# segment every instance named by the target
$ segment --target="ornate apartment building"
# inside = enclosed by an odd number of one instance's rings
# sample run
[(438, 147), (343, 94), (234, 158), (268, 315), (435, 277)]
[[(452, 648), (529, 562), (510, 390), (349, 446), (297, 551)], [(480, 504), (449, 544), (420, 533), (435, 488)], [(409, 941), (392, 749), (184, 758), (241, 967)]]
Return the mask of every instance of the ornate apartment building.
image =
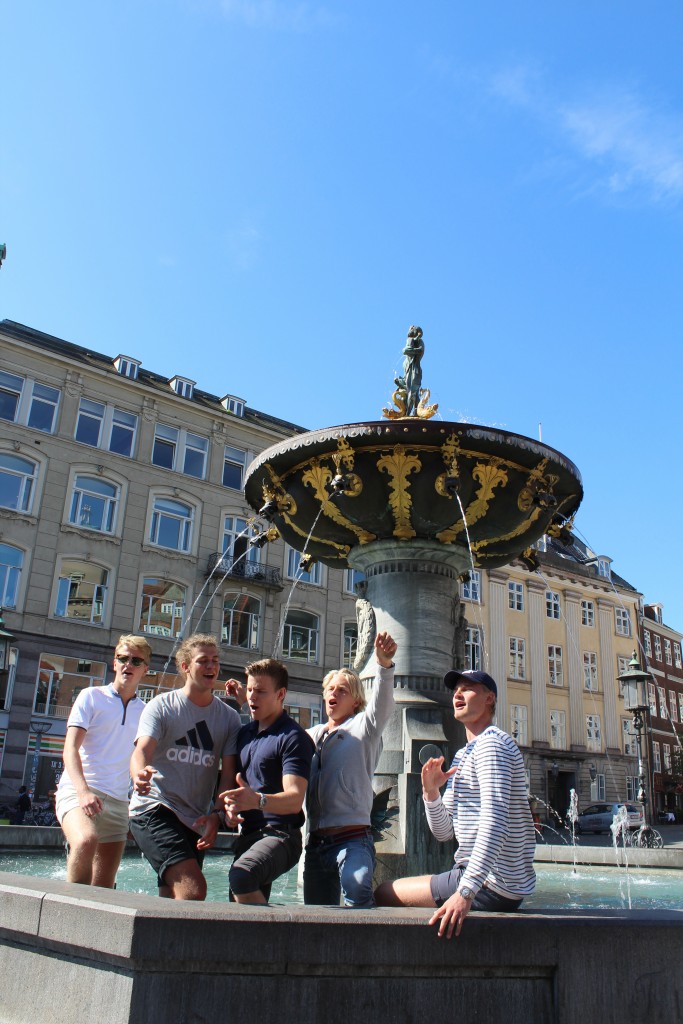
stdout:
[(640, 659), (654, 678), (648, 683), (649, 725), (648, 748), (652, 799), (655, 811), (683, 811), (683, 758), (680, 753), (683, 742), (683, 684), (682, 635), (664, 623), (662, 604), (646, 604), (641, 622), (642, 644), (645, 656)]
[(303, 575), (285, 609), (301, 557), (278, 540), (260, 547), (247, 544), (258, 531), (241, 489), (244, 470), (256, 453), (302, 428), (253, 409), (238, 395), (214, 396), (199, 390), (186, 375), (168, 379), (147, 370), (132, 355), (105, 356), (6, 320), (0, 324), (0, 596), (6, 630), (14, 635), (8, 671), (0, 675), (0, 800), (13, 798), (23, 781), (40, 797), (50, 792), (62, 768), (61, 753), (68, 714), (79, 689), (111, 679), (111, 652), (120, 633), (147, 633), (156, 657), (141, 693), (146, 698), (177, 682), (172, 655), (179, 634), (199, 630), (219, 635), (224, 676), (240, 674), (248, 661), (277, 652), (290, 669), (289, 710), (306, 726), (320, 719), (322, 671), (353, 658), (356, 633), (352, 574), (315, 565)]

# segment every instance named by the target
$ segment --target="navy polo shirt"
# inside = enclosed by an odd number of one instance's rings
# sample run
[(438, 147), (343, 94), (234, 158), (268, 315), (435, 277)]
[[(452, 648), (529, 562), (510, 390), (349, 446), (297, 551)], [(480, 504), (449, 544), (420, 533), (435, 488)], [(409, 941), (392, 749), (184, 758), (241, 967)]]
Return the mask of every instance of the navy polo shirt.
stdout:
[[(307, 732), (284, 711), (275, 722), (259, 733), (257, 721), (251, 722), (241, 728), (237, 737), (237, 754), (238, 770), (249, 787), (259, 792), (270, 793), (282, 792), (282, 775), (295, 775), (309, 780), (314, 744)], [(242, 831), (246, 834), (262, 827), (266, 824), (300, 827), (305, 821), (303, 810), (295, 814), (279, 815), (255, 809), (242, 812), (244, 820)]]

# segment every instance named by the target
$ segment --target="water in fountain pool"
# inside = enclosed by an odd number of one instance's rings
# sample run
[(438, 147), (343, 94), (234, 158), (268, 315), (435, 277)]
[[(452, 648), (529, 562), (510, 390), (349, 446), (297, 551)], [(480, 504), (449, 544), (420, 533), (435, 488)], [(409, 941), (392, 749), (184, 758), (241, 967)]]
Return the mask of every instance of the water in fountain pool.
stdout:
[[(629, 868), (629, 893), (624, 892), (624, 871), (601, 866), (536, 864), (537, 884), (535, 893), (524, 900), (523, 909), (629, 909), (629, 902), (632, 909), (680, 909), (683, 905), (683, 872), (678, 870)], [(46, 878), (66, 880), (66, 860), (63, 852), (15, 853), (0, 853), (0, 870)], [(156, 895), (156, 879), (150, 867), (137, 853), (129, 852), (124, 858), (117, 880), (117, 887), (124, 891)], [(208, 884), (208, 901), (228, 901), (227, 873), (231, 857), (216, 853), (206, 857), (204, 869)], [(301, 895), (297, 888), (297, 867), (274, 883), (271, 902), (277, 904), (301, 903)]]

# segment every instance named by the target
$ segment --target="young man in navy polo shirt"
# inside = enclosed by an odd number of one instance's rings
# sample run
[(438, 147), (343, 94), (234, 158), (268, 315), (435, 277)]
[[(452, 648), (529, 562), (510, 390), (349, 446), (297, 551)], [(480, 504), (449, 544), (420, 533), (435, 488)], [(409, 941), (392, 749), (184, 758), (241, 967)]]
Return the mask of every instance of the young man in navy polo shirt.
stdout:
[(247, 690), (236, 680), (229, 680), (225, 691), (241, 703), (246, 695), (252, 721), (241, 728), (237, 738), (237, 788), (222, 793), (228, 824), (242, 824), (229, 877), (231, 893), (238, 903), (267, 904), (272, 882), (299, 862), (302, 850), (301, 826), (304, 822), (303, 805), (312, 762), (313, 744), (306, 731), (283, 710), (289, 681), (286, 666), (273, 659), (264, 659), (246, 666)]

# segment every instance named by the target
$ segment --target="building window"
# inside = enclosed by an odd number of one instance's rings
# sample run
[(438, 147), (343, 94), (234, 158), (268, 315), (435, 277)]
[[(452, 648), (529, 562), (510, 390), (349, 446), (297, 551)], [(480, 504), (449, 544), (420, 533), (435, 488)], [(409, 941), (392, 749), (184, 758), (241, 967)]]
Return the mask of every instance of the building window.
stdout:
[(57, 596), (54, 614), (59, 617), (69, 618), (96, 625), (104, 625), (109, 574), (107, 570), (91, 562), (63, 558), (57, 589)]
[(309, 663), (318, 663), (319, 620), (317, 616), (303, 611), (291, 610), (287, 614), (283, 629), (283, 656), (288, 658), (305, 661)]
[(679, 692), (678, 695), (679, 717), (680, 721), (683, 722), (683, 692)]
[(598, 773), (596, 779), (596, 800), (601, 801), (605, 801), (605, 777), (604, 773)]
[(520, 583), (508, 581), (508, 604), (510, 609), (513, 610), (523, 612), (524, 610), (524, 585)]
[(546, 616), (552, 619), (559, 620), (561, 616), (560, 603), (560, 596), (557, 592), (547, 591), (546, 594)]
[(671, 642), (668, 638), (664, 638), (664, 650), (665, 660), (666, 664), (671, 665), (673, 664)]
[(137, 379), (140, 362), (129, 357), (120, 355), (114, 360), (114, 364), (119, 374), (133, 380)]
[(671, 768), (671, 749), (670, 744), (664, 743), (662, 747), (663, 763), (665, 773), (666, 772), (670, 772)]
[(233, 575), (250, 575), (246, 569), (246, 565), (255, 566), (260, 564), (260, 549), (249, 545), (249, 540), (257, 534), (255, 528), (247, 523), (246, 519), (232, 515), (225, 515), (223, 524), (222, 555), (221, 565)]
[(678, 713), (677, 696), (674, 691), (669, 691), (669, 697), (670, 719), (673, 722), (678, 722)]
[(594, 602), (589, 600), (581, 600), (581, 625), (589, 627), (594, 627), (595, 623), (595, 613)]
[(631, 634), (630, 615), (627, 611), (621, 608), (615, 608), (615, 619), (616, 633), (619, 635), (629, 637)]
[(106, 676), (106, 664), (93, 661), (84, 662), (74, 658), (57, 656), (43, 653), (40, 658), (33, 712), (37, 714), (66, 720), (77, 696), (84, 689), (105, 684)]
[(629, 671), (630, 661), (627, 657), (623, 656), (618, 656), (617, 661), (618, 665), (617, 670), (617, 676), (621, 676), (628, 671)]
[(244, 416), (244, 400), (231, 395), (227, 395), (221, 399), (221, 403), (227, 412), (241, 418)]
[(611, 559), (603, 557), (597, 559), (597, 572), (600, 577), (610, 580), (611, 578)]
[(674, 657), (674, 661), (675, 667), (679, 668), (683, 667), (682, 663), (681, 654), (681, 646), (680, 642), (674, 641), (673, 646)]
[(358, 570), (349, 568), (344, 571), (344, 592), (352, 594), (356, 594), (356, 585), (365, 581), (365, 574)]
[(526, 706), (513, 704), (510, 707), (510, 734), (519, 746), (524, 746), (528, 745), (528, 710)]
[(321, 585), (322, 581), (322, 566), (320, 562), (314, 562), (311, 566), (310, 571), (300, 571), (299, 567), (302, 557), (302, 553), (288, 546), (287, 549), (287, 576), (300, 582), (308, 583), (316, 585)]
[(481, 573), (477, 570), (469, 570), (469, 579), (461, 583), (461, 595), (463, 600), (468, 600), (476, 603), (480, 602)]
[(632, 802), (636, 801), (639, 788), (639, 780), (638, 776), (626, 776), (626, 798), (627, 802)]
[(650, 682), (648, 684), (648, 689), (649, 709), (652, 716), (657, 716), (657, 711), (656, 692), (654, 683)]
[(467, 669), (474, 670), (478, 670), (482, 669), (482, 655), (481, 632), (479, 628), (468, 626), (466, 631), (465, 644), (465, 664)]
[(193, 510), (191, 506), (173, 499), (158, 496), (154, 501), (150, 534), (150, 543), (183, 552), (190, 551), (192, 538)]
[(244, 450), (225, 445), (222, 480), (223, 486), (238, 490), (242, 490), (247, 454)]
[(19, 512), (31, 512), (32, 503), (37, 473), (37, 465), (29, 460), (20, 456), (7, 453), (0, 453), (0, 506)]
[(525, 639), (516, 637), (509, 637), (509, 653), (510, 677), (513, 679), (518, 679), (522, 680), (526, 679), (525, 658)]
[(76, 428), (75, 438), (78, 442), (103, 449), (130, 458), (133, 452), (137, 427), (137, 416), (119, 409), (87, 399), (81, 399)]
[(663, 686), (657, 686), (657, 689), (659, 701), (659, 717), (664, 719), (668, 717), (668, 712), (666, 698), (666, 692)]
[(548, 660), (549, 682), (552, 686), (563, 686), (563, 652), (561, 646), (549, 645), (547, 649), (548, 651)]
[(156, 424), (152, 457), (152, 463), (160, 467), (190, 475), (199, 479), (205, 479), (208, 449), (208, 440), (202, 437), (182, 429), (172, 427), (165, 424)]
[(16, 422), (47, 433), (54, 432), (57, 411), (61, 393), (58, 389), (15, 375), (0, 371), (0, 418), (12, 422)]
[(662, 652), (661, 639), (659, 635), (655, 634), (654, 637), (654, 645), (655, 659), (662, 662)]
[(593, 751), (601, 751), (602, 747), (601, 724), (600, 716), (595, 714), (586, 714), (586, 721), (587, 749)]
[(637, 756), (637, 744), (636, 733), (634, 728), (632, 719), (628, 718), (622, 718), (622, 731), (623, 751), (626, 756)]
[(584, 681), (584, 689), (595, 692), (598, 688), (598, 677), (597, 654), (592, 652), (583, 652)]
[(186, 603), (186, 587), (171, 581), (154, 577), (144, 577), (142, 583), (142, 595), (139, 628), (141, 632), (158, 636), (178, 638), (181, 634)]
[(196, 382), (190, 380), (190, 379), (174, 376), (169, 382), (174, 391), (180, 396), (184, 398), (191, 399), (193, 398), (193, 389)]
[(552, 749), (566, 749), (566, 715), (564, 711), (560, 710), (550, 710), (549, 714), (550, 724), (550, 745)]
[(661, 765), (660, 744), (658, 741), (654, 741), (652, 745), (653, 751), (653, 770), (657, 773), (661, 772)]
[(652, 656), (652, 652), (651, 635), (649, 630), (644, 630), (643, 636), (644, 638), (644, 644), (646, 656), (650, 659)]
[(357, 622), (345, 622), (343, 629), (343, 646), (342, 663), (345, 668), (353, 668), (357, 652), (358, 632)]
[(0, 543), (0, 608), (16, 609), (23, 564), (24, 552), (19, 549), (4, 543)]
[(73, 525), (106, 533), (113, 533), (116, 525), (116, 513), (119, 494), (119, 488), (115, 485), (98, 478), (76, 475), (71, 504), (69, 522)]
[(222, 642), (231, 646), (258, 650), (259, 644), (261, 606), (259, 600), (247, 594), (239, 593), (228, 593), (224, 595), (222, 634)]

